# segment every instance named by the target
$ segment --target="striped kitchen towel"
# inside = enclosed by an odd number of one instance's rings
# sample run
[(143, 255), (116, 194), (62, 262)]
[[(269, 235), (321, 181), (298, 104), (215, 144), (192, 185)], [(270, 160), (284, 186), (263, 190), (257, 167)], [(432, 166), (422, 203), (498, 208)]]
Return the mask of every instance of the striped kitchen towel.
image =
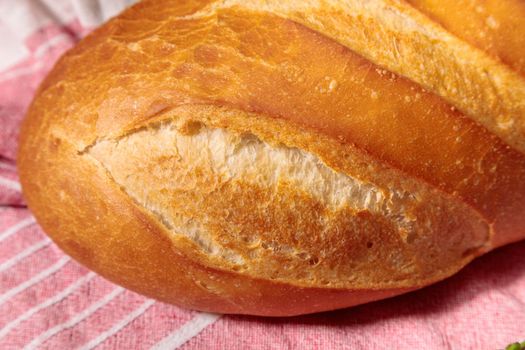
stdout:
[(25, 205), (18, 182), (15, 159), (20, 122), (37, 86), (59, 56), (93, 28), (107, 18), (116, 14), (133, 1), (119, 0), (0, 0), (0, 349), (239, 349), (498, 349), (511, 342), (525, 338), (525, 242), (502, 248), (477, 260), (457, 275), (441, 283), (408, 295), (340, 311), (299, 317), (274, 319), (243, 316), (223, 316), (182, 309), (154, 301), (121, 288), (90, 272), (63, 254), (44, 234)]

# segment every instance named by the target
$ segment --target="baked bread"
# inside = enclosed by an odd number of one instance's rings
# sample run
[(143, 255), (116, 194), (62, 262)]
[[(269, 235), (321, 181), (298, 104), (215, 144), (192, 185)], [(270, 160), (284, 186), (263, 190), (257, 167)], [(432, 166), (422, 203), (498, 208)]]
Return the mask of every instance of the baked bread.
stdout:
[(277, 316), (303, 314), (351, 306), (417, 289), (451, 276), (476, 257), (499, 246), (525, 238), (525, 2), (521, 0), (342, 0), (232, 0), (212, 1), (145, 0), (102, 26), (62, 57), (40, 87), (23, 124), (18, 162), (24, 192), (30, 207), (43, 228), (66, 253), (113, 282), (162, 301), (205, 311)]

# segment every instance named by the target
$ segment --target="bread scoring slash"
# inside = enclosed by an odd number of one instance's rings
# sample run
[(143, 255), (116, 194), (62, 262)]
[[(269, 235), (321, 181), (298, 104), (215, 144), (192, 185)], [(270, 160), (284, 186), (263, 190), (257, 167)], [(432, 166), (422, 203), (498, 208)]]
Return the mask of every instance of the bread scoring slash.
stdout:
[[(205, 311), (276, 316), (304, 314), (351, 306), (411, 291), (446, 278), (483, 253), (525, 237), (525, 80), (522, 60), (525, 55), (525, 4), (517, 0), (467, 2), (457, 12), (475, 10), (478, 20), (463, 24), (456, 15), (447, 16), (433, 1), (354, 0), (348, 1), (206, 1), (144, 0), (102, 26), (64, 54), (40, 87), (23, 124), (18, 161), (22, 186), (29, 205), (44, 230), (70, 256), (114, 282), (158, 300)], [(473, 28), (487, 31), (484, 37), (472, 34)], [(507, 45), (495, 44), (504, 36)], [(446, 2), (454, 10), (459, 2)]]

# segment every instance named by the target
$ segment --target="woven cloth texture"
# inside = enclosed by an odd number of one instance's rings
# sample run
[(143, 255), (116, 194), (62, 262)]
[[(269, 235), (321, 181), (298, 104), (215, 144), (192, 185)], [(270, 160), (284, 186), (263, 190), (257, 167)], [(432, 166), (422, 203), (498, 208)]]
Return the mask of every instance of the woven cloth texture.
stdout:
[(290, 318), (266, 318), (207, 314), (160, 303), (119, 287), (89, 271), (66, 256), (48, 239), (25, 206), (18, 181), (15, 158), (20, 124), (37, 86), (61, 54), (105, 19), (116, 14), (134, 1), (58, 0), (0, 0), (0, 349), (150, 349), (471, 349), (502, 349), (507, 344), (525, 338), (525, 241), (507, 246), (478, 259), (456, 275), (443, 282), (403, 296), (334, 312)]

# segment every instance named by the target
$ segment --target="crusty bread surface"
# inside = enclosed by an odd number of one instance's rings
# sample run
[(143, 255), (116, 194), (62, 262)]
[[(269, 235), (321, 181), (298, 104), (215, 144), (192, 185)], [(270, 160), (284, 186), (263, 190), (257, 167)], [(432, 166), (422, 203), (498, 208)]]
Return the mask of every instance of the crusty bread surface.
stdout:
[(525, 237), (525, 3), (520, 0), (491, 1), (371, 0), (313, 0), (303, 1), (245, 0), (201, 1), (145, 0), (100, 27), (65, 54), (40, 86), (22, 128), (18, 162), (23, 190), (30, 208), (47, 234), (70, 256), (110, 280), (158, 300), (205, 311), (276, 316), (297, 315), (351, 306), (407, 292), (446, 278), (483, 253)]

